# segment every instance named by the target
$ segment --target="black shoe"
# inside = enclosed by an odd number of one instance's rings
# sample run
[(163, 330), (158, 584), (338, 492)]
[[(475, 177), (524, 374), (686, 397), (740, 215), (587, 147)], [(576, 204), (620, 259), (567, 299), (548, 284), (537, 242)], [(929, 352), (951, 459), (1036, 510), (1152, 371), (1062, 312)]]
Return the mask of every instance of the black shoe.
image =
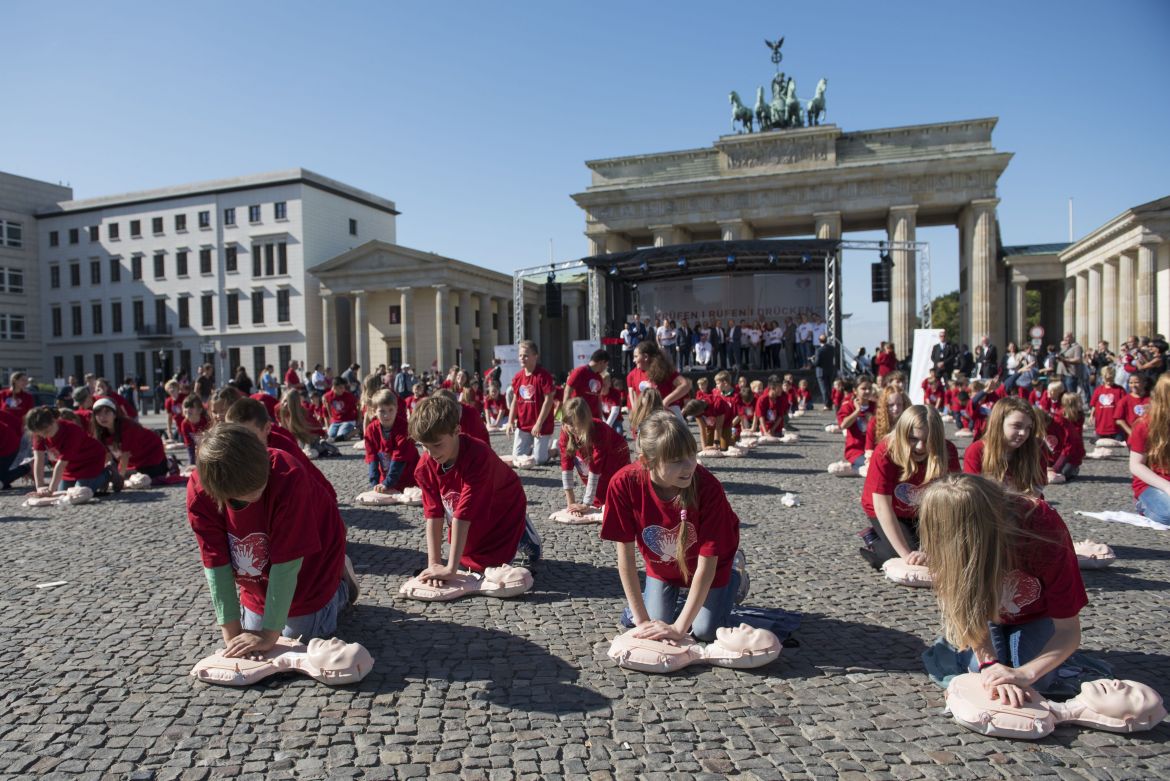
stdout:
[(859, 550), (860, 555), (870, 564), (873, 569), (880, 570), (882, 566), (882, 563), (876, 553), (871, 549), (867, 547), (861, 547)]

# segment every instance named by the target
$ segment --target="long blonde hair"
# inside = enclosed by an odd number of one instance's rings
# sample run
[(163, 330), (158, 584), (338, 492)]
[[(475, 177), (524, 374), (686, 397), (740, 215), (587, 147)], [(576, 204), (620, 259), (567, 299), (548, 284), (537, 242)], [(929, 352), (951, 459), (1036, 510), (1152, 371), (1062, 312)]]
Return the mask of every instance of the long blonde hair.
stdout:
[(648, 388), (640, 393), (637, 398), (634, 409), (630, 411), (630, 424), (633, 429), (638, 430), (643, 422), (653, 413), (665, 409), (661, 393), (655, 388)]
[(312, 433), (309, 426), (300, 391), (291, 388), (285, 391), (277, 411), (280, 424), (292, 434), (301, 445), (311, 445), (317, 441), (317, 436)]
[(579, 397), (572, 397), (562, 408), (562, 427), (569, 425), (566, 440), (566, 455), (572, 458), (579, 450), (587, 455), (591, 452), (591, 442), (593, 431), (593, 421), (591, 411), (583, 398)]
[(922, 493), (919, 506), (919, 533), (922, 550), (928, 557), (934, 592), (940, 608), (943, 632), (947, 640), (960, 649), (978, 646), (987, 642), (989, 621), (997, 621), (1002, 611), (1002, 585), (1006, 576), (1015, 568), (1015, 544), (1019, 535), (1018, 515), (1027, 509), (1023, 498), (1009, 491), (997, 481), (973, 474), (952, 474), (930, 483)]
[(895, 420), (890, 419), (889, 402), (900, 396), (902, 403), (902, 415), (910, 408), (911, 400), (905, 392), (898, 390), (894, 384), (884, 386), (873, 419), (870, 424), (875, 427), (875, 441), (879, 441), (894, 428)]
[(917, 470), (918, 464), (913, 457), (911, 438), (913, 429), (918, 426), (923, 430), (927, 452), (923, 482), (928, 483), (948, 473), (948, 455), (944, 424), (938, 411), (933, 407), (925, 405), (914, 405), (907, 408), (898, 418), (891, 437), (888, 451), (890, 460), (902, 470), (899, 480), (904, 481), (909, 480)]
[[(1047, 470), (1043, 447), (1046, 426), (1038, 412), (1027, 401), (1015, 396), (1008, 396), (997, 401), (993, 408), (983, 438), (982, 473), (990, 478), (1007, 483), (1014, 489), (1022, 493), (1033, 492), (1038, 487), (1047, 484)], [(1033, 423), (1032, 435), (1016, 450), (1009, 452), (1004, 433), (1004, 423), (1007, 417), (1017, 411), (1030, 417)]]
[[(649, 472), (664, 463), (696, 458), (698, 449), (689, 427), (676, 415), (668, 411), (660, 410), (648, 416), (639, 427), (640, 460), (644, 468)], [(689, 582), (691, 576), (686, 561), (686, 552), (692, 542), (688, 537), (686, 523), (680, 524), (675, 556), (684, 581)], [(682, 509), (690, 509), (697, 514), (698, 508), (697, 474), (692, 476), (691, 483), (674, 498), (673, 503)]]
[(1170, 374), (1163, 374), (1159, 377), (1151, 393), (1150, 402), (1145, 414), (1147, 425), (1146, 459), (1149, 465), (1163, 469), (1170, 468)]

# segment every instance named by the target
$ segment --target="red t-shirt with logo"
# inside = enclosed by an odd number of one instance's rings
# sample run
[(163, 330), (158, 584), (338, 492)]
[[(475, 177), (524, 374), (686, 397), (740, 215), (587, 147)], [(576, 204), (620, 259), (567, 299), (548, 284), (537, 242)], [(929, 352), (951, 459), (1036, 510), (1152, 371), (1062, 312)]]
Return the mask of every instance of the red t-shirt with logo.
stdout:
[(756, 399), (745, 401), (741, 396), (736, 399), (736, 412), (740, 419), (740, 424), (742, 428), (746, 430), (752, 427), (755, 417), (755, 407)]
[(482, 413), (472, 405), (461, 404), (461, 415), (460, 426), (461, 432), (490, 446), (490, 436)]
[(193, 423), (185, 418), (179, 422), (179, 433), (184, 443), (189, 447), (197, 447), (199, 443), (201, 435), (210, 427), (210, 420), (209, 413), (204, 412), (197, 423)]
[(1073, 618), (1087, 605), (1088, 600), (1070, 535), (1061, 516), (1044, 501), (1039, 501), (1027, 518), (1021, 519), (1021, 527), (1041, 539), (1029, 537), (1021, 540), (1017, 553), (1019, 566), (1008, 575), (1003, 584), (1000, 623), (1011, 625), (1023, 624), (1047, 617), (1056, 619)]
[(963, 472), (971, 474), (983, 474), (982, 469), (982, 457), (985, 447), (985, 440), (978, 440), (971, 443), (964, 452), (963, 457)]
[(267, 447), (287, 453), (297, 461), (314, 480), (321, 489), (336, 499), (336, 491), (332, 484), (308, 457), (301, 448), (300, 444), (292, 433), (280, 426), (274, 422), (267, 440)]
[(572, 396), (578, 396), (583, 398), (589, 406), (592, 417), (596, 418), (601, 417), (601, 409), (600, 398), (602, 387), (602, 377), (587, 364), (574, 368), (566, 380), (566, 387), (572, 388)]
[(708, 405), (702, 416), (706, 425), (714, 427), (717, 423), (718, 419), (722, 415), (722, 427), (730, 427), (735, 413), (732, 400), (727, 398), (716, 392), (712, 392), (704, 398)]
[(524, 370), (519, 371), (512, 379), (512, 387), (514, 391), (514, 403), (516, 407), (516, 424), (520, 430), (543, 436), (552, 434), (554, 426), (554, 417), (551, 411), (546, 417), (539, 432), (531, 432), (546, 398), (552, 398), (555, 394), (555, 383), (551, 374), (542, 366), (538, 365), (531, 374), (526, 374)]
[(1118, 407), (1117, 418), (1125, 421), (1128, 426), (1132, 429), (1138, 419), (1146, 414), (1150, 404), (1150, 400), (1149, 396), (1137, 397), (1132, 394), (1127, 394), (1120, 402)]
[(621, 410), (626, 401), (622, 392), (616, 388), (611, 388), (607, 393), (599, 397), (602, 415), (601, 416), (603, 420), (608, 420), (610, 414), (615, 407), (619, 410), (615, 420), (615, 425), (621, 421), (623, 417)]
[(317, 612), (331, 600), (339, 587), (345, 554), (346, 532), (334, 498), (318, 488), (316, 483), (289, 454), (269, 448), (268, 452), (270, 467), (269, 479), (261, 498), (238, 512), (226, 505), (222, 512), (202, 488), (197, 471), (190, 476), (187, 489), (188, 518), (199, 547), (203, 566), (209, 569), (231, 564), (238, 585), (242, 604), (255, 613), (263, 614), (270, 565), (302, 559), (289, 615), (300, 616)]
[(1095, 432), (1100, 436), (1107, 437), (1116, 435), (1119, 429), (1116, 423), (1122, 399), (1127, 395), (1125, 390), (1114, 384), (1099, 386), (1094, 392), (1090, 404), (1093, 411)]
[[(493, 423), (500, 421), (506, 421), (507, 409), (506, 400), (503, 395), (498, 395), (494, 397), (485, 397), (484, 402), (484, 406), (489, 419)], [(501, 413), (505, 416), (501, 419)]]
[[(913, 474), (905, 481), (901, 480), (902, 469), (891, 460), (889, 453), (890, 438), (887, 436), (877, 443), (870, 460), (861, 498), (862, 507), (870, 518), (877, 518), (873, 502), (873, 494), (892, 496), (894, 513), (897, 517), (909, 520), (917, 517), (919, 499), (925, 476), (927, 463), (918, 464)], [(960, 468), (958, 453), (954, 444), (947, 440), (947, 472), (959, 472)]]
[(23, 435), (22, 418), (0, 405), (0, 456), (9, 456), (14, 454), (19, 450)]
[[(676, 371), (672, 372), (662, 383), (654, 383), (640, 368), (636, 367), (628, 373), (626, 378), (627, 388), (633, 391), (635, 399), (645, 390), (652, 387), (656, 388), (664, 399), (674, 391), (675, 380), (681, 375)], [(686, 400), (686, 396), (671, 403), (671, 406), (681, 406)]]
[(492, 448), (462, 433), (459, 437), (459, 452), (453, 465), (446, 469), (427, 453), (423, 453), (415, 470), (415, 478), (423, 493), (424, 518), (458, 519), (469, 523), (468, 534), (460, 565), (477, 571), (511, 562), (514, 557), (525, 527), (526, 513), (526, 498), (518, 474), (498, 457)]
[[(1143, 417), (1136, 420), (1128, 440), (1129, 449), (1132, 453), (1147, 454), (1148, 428), (1148, 419)], [(1137, 477), (1133, 475), (1132, 480), (1133, 495), (1136, 500), (1149, 485)], [(1146, 466), (1157, 475), (1170, 481), (1170, 468), (1152, 466), (1147, 456)]]
[[(865, 433), (871, 422), (870, 418), (873, 411), (873, 405), (867, 402), (861, 406), (861, 412), (850, 427), (845, 430), (845, 443), (844, 460), (851, 463), (865, 454)], [(849, 397), (842, 402), (837, 414), (838, 425), (843, 425), (843, 421), (856, 410), (856, 398)]]
[(559, 439), (559, 451), (561, 455), (561, 471), (571, 471), (575, 469), (582, 480), (587, 480), (590, 473), (599, 475), (596, 495), (593, 504), (598, 507), (603, 506), (609, 484), (616, 473), (630, 463), (630, 452), (625, 438), (599, 419), (594, 418), (592, 422), (592, 435), (589, 454), (578, 450), (572, 457), (567, 454), (568, 436), (562, 427)]
[(14, 393), (10, 388), (0, 389), (0, 405), (18, 416), (22, 419), (35, 405), (35, 398), (29, 393), (25, 391)]
[(406, 397), (402, 401), (402, 405), (404, 406), (408, 417), (414, 406), (426, 396), (417, 396), (412, 394)]
[(301, 383), (297, 371), (291, 368), (286, 371), (284, 378), (284, 383), (287, 388), (293, 388), (299, 386)]
[(176, 427), (177, 427), (183, 418), (183, 402), (188, 394), (180, 393), (175, 397), (167, 397), (164, 402), (164, 411), (171, 419)]
[(678, 539), (685, 519), (688, 545), (685, 552), (687, 568), (693, 578), (700, 556), (717, 557), (717, 566), (711, 588), (722, 588), (729, 582), (734, 554), (739, 549), (739, 520), (728, 502), (721, 484), (705, 467), (697, 465), (694, 476), (698, 489), (698, 506), (682, 509), (672, 501), (663, 500), (653, 488), (648, 470), (640, 463), (631, 463), (614, 476), (607, 493), (600, 537), (606, 540), (636, 544), (646, 565), (646, 575), (679, 587), (690, 585), (683, 580), (676, 558)]
[(100, 430), (97, 434), (101, 443), (112, 452), (129, 456), (128, 467), (135, 470), (156, 466), (166, 460), (165, 450), (162, 440), (157, 434), (130, 420), (123, 419), (120, 428), (120, 443), (115, 443), (113, 435)]
[(323, 395), (323, 403), (329, 411), (331, 423), (357, 422), (358, 418), (358, 411), (357, 400), (352, 393), (344, 390), (340, 391), (330, 390)]
[(797, 401), (798, 408), (803, 409), (808, 409), (811, 404), (811, 392), (806, 388), (800, 388), (798, 387), (795, 392)]
[(375, 419), (365, 428), (364, 437), (367, 462), (378, 462), (380, 484), (390, 472), (392, 462), (402, 462), (404, 466), (398, 482), (391, 487), (400, 491), (405, 488), (415, 486), (414, 471), (420, 459), (418, 450), (413, 440), (409, 437), (404, 414), (397, 414), (389, 432), (383, 429), (380, 421)]
[(57, 434), (51, 438), (37, 436), (33, 438), (33, 451), (47, 451), (57, 459), (67, 462), (61, 477), (65, 481), (90, 479), (98, 476), (105, 467), (107, 453), (105, 447), (96, 439), (88, 434), (79, 426), (67, 420), (59, 419)]
[(756, 415), (761, 422), (761, 428), (764, 433), (776, 436), (782, 435), (784, 426), (784, 418), (788, 407), (786, 398), (782, 393), (773, 398), (768, 391), (758, 397), (755, 408)]

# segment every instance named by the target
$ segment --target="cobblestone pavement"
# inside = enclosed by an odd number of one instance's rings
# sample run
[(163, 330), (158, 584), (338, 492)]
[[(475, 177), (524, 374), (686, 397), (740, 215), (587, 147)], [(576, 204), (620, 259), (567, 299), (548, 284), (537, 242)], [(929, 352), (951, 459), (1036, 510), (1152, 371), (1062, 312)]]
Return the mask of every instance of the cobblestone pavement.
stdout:
[[(753, 580), (748, 603), (803, 611), (800, 645), (758, 672), (695, 667), (667, 677), (623, 671), (604, 659), (623, 602), (611, 546), (598, 540), (596, 527), (560, 527), (543, 520), (564, 501), (554, 467), (524, 474), (532, 514), (546, 537), (546, 555), (533, 593), (512, 602), (475, 598), (451, 604), (408, 603), (393, 598), (399, 583), (425, 562), (419, 509), (343, 507), (351, 553), (363, 585), (362, 602), (340, 622), (339, 635), (366, 644), (378, 661), (374, 672), (356, 688), (331, 689), (308, 679), (284, 677), (244, 690), (199, 685), (186, 675), (193, 663), (216, 647), (218, 635), (179, 488), (133, 493), (89, 507), (23, 509), (14, 495), (0, 496), (0, 621), (8, 641), (0, 651), (0, 775), (6, 778), (542, 778), (978, 778), (1145, 779), (1170, 777), (1170, 725), (1133, 737), (1064, 726), (1041, 742), (1012, 742), (975, 735), (940, 714), (944, 696), (923, 673), (918, 655), (939, 630), (931, 593), (889, 585), (856, 556), (861, 481), (832, 478), (823, 469), (840, 455), (841, 438), (821, 432), (825, 412), (800, 419), (801, 443), (760, 449), (747, 459), (714, 464), (742, 521), (742, 538)], [(1170, 696), (1170, 618), (1165, 605), (1170, 572), (1170, 533), (1083, 519), (1072, 510), (1130, 509), (1125, 463), (1087, 461), (1080, 481), (1048, 490), (1076, 537), (1110, 542), (1121, 559), (1109, 570), (1085, 573), (1091, 603), (1082, 614), (1085, 649), (1112, 664), (1118, 676), (1146, 681)], [(366, 473), (359, 454), (347, 449), (343, 459), (320, 463), (344, 498), (362, 490)], [(788, 510), (776, 501), (785, 490), (798, 493), (802, 505)]]

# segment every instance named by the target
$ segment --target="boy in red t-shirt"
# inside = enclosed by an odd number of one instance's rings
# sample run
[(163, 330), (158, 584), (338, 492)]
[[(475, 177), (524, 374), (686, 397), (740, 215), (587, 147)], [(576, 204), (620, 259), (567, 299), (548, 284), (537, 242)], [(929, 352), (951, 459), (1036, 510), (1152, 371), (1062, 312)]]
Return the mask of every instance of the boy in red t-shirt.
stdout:
[(400, 412), (396, 396), (390, 390), (381, 390), (371, 398), (371, 402), (376, 414), (364, 431), (366, 461), (370, 464), (369, 483), (378, 493), (397, 493), (408, 487), (415, 486), (414, 472), (419, 460), (419, 454), (415, 443), (408, 435), (405, 411)]
[(346, 531), (334, 498), (322, 490), (289, 453), (265, 447), (253, 431), (242, 425), (223, 422), (207, 434), (200, 446), (198, 468), (188, 481), (187, 514), (196, 539), (228, 657), (249, 657), (271, 649), (279, 637), (324, 638), (335, 631), (339, 612), (358, 598), (357, 582), (345, 553)]
[(190, 394), (183, 401), (183, 418), (180, 422), (178, 428), (179, 437), (186, 446), (188, 455), (188, 464), (193, 467), (196, 463), (196, 457), (197, 449), (203, 435), (211, 426), (211, 417), (197, 394)]
[[(440, 395), (420, 401), (408, 423), (409, 436), (426, 450), (415, 470), (415, 478), (423, 494), (423, 512), (426, 523), (428, 566), (417, 575), (425, 584), (438, 585), (454, 576), (461, 569), (481, 573), (487, 568), (508, 564), (520, 553), (520, 563), (531, 570), (541, 556), (541, 539), (527, 515), (527, 501), (518, 476), (490, 447), (460, 432), (460, 404)], [(442, 557), (443, 529), (448, 521), (449, 552), (446, 561)]]
[(604, 377), (603, 392), (601, 399), (602, 413), (602, 419), (618, 433), (624, 435), (623, 416), (622, 409), (627, 397), (625, 392), (624, 381), (620, 376), (611, 375), (607, 373)]
[(563, 403), (574, 397), (583, 397), (588, 405), (592, 418), (600, 418), (602, 414), (600, 400), (603, 384), (603, 374), (607, 371), (609, 358), (607, 352), (603, 349), (598, 349), (592, 353), (587, 364), (577, 367), (570, 372), (564, 387)]
[(414, 407), (417, 403), (427, 396), (426, 387), (422, 382), (416, 382), (412, 387), (412, 393), (403, 400), (403, 405), (406, 411), (407, 419), (412, 415)]
[(539, 352), (535, 343), (530, 340), (524, 340), (519, 343), (518, 352), (521, 368), (512, 379), (513, 398), (506, 431), (515, 432), (512, 453), (513, 457), (533, 455), (538, 466), (549, 463), (552, 436), (554, 425), (555, 383), (553, 377), (539, 362)]
[(340, 377), (333, 379), (333, 388), (324, 394), (323, 401), (324, 405), (329, 411), (329, 417), (328, 440), (333, 442), (347, 439), (357, 426), (358, 414), (358, 403), (356, 397), (349, 391), (346, 381)]
[(163, 386), (168, 395), (164, 402), (164, 410), (166, 414), (167, 428), (167, 438), (171, 443), (180, 441), (178, 427), (183, 418), (183, 403), (187, 394), (182, 393), (179, 384), (176, 380), (171, 379)]
[(783, 435), (784, 424), (788, 409), (788, 401), (783, 391), (782, 382), (778, 376), (772, 375), (769, 379), (767, 392), (756, 401), (755, 415), (758, 422), (760, 433), (765, 436), (779, 437)]

